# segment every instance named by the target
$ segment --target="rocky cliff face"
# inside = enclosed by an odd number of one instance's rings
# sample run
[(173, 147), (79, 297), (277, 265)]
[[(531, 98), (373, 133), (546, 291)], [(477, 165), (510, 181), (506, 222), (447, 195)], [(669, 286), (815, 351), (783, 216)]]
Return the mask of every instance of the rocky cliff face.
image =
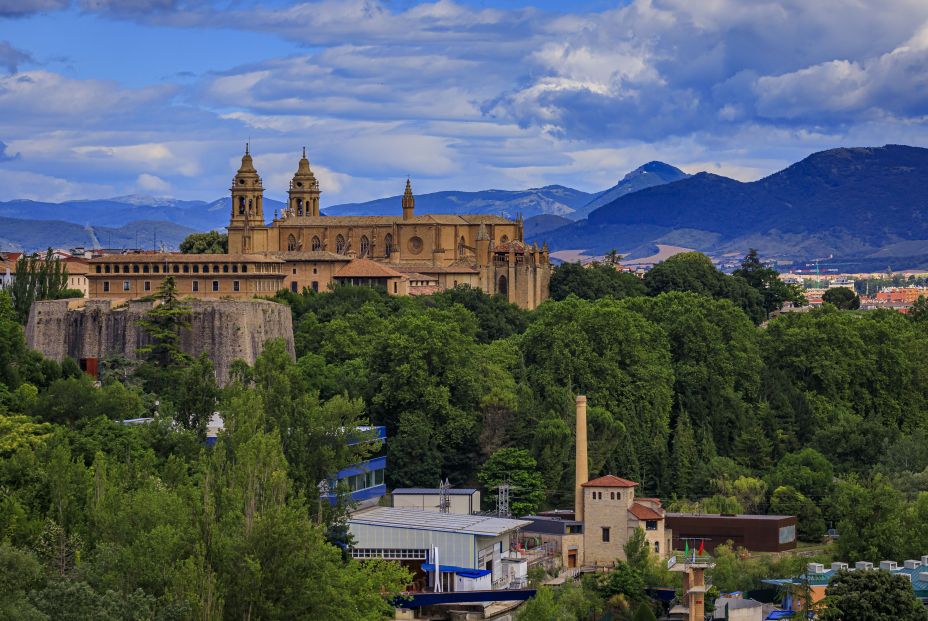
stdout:
[[(152, 306), (152, 302), (132, 302), (115, 309), (108, 300), (88, 300), (81, 308), (69, 308), (69, 300), (38, 301), (33, 304), (26, 330), (27, 345), (48, 357), (60, 360), (65, 357), (106, 359), (117, 355), (135, 360), (137, 349), (149, 341), (137, 323)], [(291, 355), (295, 355), (291, 313), (287, 306), (267, 301), (191, 300), (191, 327), (182, 334), (181, 347), (188, 354), (197, 356), (205, 352), (213, 362), (218, 380), (222, 384), (228, 381), (230, 365), (239, 358), (252, 365), (268, 340), (283, 337)]]

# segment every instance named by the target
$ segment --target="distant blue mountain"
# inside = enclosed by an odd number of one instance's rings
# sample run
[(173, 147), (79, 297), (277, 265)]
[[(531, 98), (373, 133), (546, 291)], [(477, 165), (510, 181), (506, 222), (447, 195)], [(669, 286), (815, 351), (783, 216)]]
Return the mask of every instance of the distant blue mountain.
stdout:
[(613, 187), (596, 195), (594, 199), (575, 212), (570, 215), (571, 219), (578, 220), (584, 218), (597, 209), (612, 202), (625, 195), (645, 189), (681, 180), (689, 176), (681, 170), (671, 165), (658, 161), (651, 161), (628, 173)]
[[(574, 213), (597, 195), (558, 185), (550, 185), (545, 187), (522, 190), (488, 190), (471, 192), (455, 191), (446, 191), (416, 195), (416, 213), (455, 214), (489, 214), (512, 218), (521, 213), (525, 219), (540, 215), (556, 215), (572, 218)], [(322, 209), (323, 214), (331, 216), (401, 215), (401, 195), (366, 202), (334, 205)]]
[(0, 203), (0, 217), (34, 220), (59, 220), (83, 225), (120, 226), (135, 221), (166, 221), (199, 230), (206, 230), (224, 227), (228, 221), (228, 202), (223, 203), (223, 199), (209, 203), (202, 201), (188, 201), (138, 196), (134, 195), (107, 199), (66, 201), (61, 203), (54, 203), (19, 199)]
[(587, 219), (538, 235), (537, 241), (547, 240), (552, 249), (584, 249), (596, 255), (613, 248), (626, 253), (645, 245), (665, 244), (687, 247), (717, 254), (741, 254), (754, 247), (767, 257), (797, 260), (831, 256), (879, 258), (895, 268), (903, 264), (890, 258), (928, 254), (928, 149), (895, 144), (877, 148), (840, 148), (816, 153), (766, 178), (746, 183), (704, 172), (677, 181), (627, 194), (591, 212)]
[(77, 247), (91, 248), (97, 246), (116, 248), (161, 248), (176, 249), (184, 238), (195, 231), (195, 229), (164, 221), (134, 221), (117, 227), (87, 226), (59, 220), (28, 220), (0, 217), (0, 249), (32, 252), (44, 250), (49, 247), (66, 249)]

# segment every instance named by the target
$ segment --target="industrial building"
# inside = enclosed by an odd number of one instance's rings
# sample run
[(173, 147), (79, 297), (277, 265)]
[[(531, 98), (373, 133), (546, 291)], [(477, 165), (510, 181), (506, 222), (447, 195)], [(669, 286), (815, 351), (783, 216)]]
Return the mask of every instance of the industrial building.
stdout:
[(918, 559), (905, 560), (901, 566), (895, 561), (883, 560), (875, 567), (872, 562), (857, 561), (852, 568), (846, 563), (834, 562), (827, 568), (822, 564), (809, 562), (805, 572), (792, 578), (763, 580), (765, 584), (787, 590), (787, 595), (783, 607), (792, 611), (799, 607), (804, 591), (808, 590), (814, 604), (825, 598), (827, 586), (840, 571), (870, 571), (876, 569), (887, 571), (893, 574), (906, 576), (911, 582), (915, 596), (928, 606), (928, 554)]
[(511, 549), (515, 547), (516, 531), (528, 525), (528, 521), (477, 515), (466, 515), (405, 508), (377, 507), (351, 515), (347, 522), (354, 543), (350, 554), (357, 559), (380, 558), (398, 561), (413, 573), (413, 591), (435, 590), (445, 592), (502, 589), (524, 584), (527, 574), (527, 561)]
[(666, 517), (666, 527), (673, 532), (675, 549), (683, 549), (682, 539), (696, 539), (705, 541), (705, 545), (711, 554), (717, 546), (731, 541), (737, 547), (742, 547), (753, 552), (782, 552), (796, 549), (796, 516), (765, 515), (668, 513)]
[(644, 531), (649, 547), (659, 558), (666, 557), (672, 549), (671, 533), (665, 525), (665, 513), (658, 498), (636, 497), (635, 490), (638, 483), (613, 475), (607, 475), (590, 480), (588, 470), (587, 439), (587, 401), (585, 396), (577, 396), (576, 403), (575, 507), (573, 511), (546, 512), (538, 516), (525, 516), (532, 524), (526, 528), (523, 545), (531, 544), (536, 539), (553, 547), (565, 567), (598, 566), (609, 566), (625, 558), (624, 546), (638, 527)]

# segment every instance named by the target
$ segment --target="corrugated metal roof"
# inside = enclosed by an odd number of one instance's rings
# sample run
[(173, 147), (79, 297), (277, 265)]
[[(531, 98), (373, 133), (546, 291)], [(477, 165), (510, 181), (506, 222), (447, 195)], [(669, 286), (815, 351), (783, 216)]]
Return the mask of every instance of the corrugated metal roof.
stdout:
[[(397, 488), (392, 491), (392, 495), (438, 495), (441, 491), (437, 488)], [(479, 490), (472, 488), (449, 488), (446, 492), (450, 495), (471, 495), (477, 492)]]
[(353, 515), (348, 521), (349, 525), (354, 524), (387, 527), (462, 533), (483, 536), (497, 536), (510, 531), (530, 525), (529, 521), (482, 516), (435, 512), (401, 508), (379, 507)]

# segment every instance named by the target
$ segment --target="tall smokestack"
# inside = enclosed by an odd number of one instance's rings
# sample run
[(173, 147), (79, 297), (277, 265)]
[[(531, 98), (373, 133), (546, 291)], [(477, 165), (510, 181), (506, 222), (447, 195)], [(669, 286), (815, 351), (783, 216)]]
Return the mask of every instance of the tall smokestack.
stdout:
[(588, 481), (587, 428), (587, 419), (586, 415), (587, 405), (586, 396), (581, 395), (576, 397), (576, 422), (575, 489), (575, 519), (581, 522), (584, 518), (583, 505), (583, 492), (582, 485)]

